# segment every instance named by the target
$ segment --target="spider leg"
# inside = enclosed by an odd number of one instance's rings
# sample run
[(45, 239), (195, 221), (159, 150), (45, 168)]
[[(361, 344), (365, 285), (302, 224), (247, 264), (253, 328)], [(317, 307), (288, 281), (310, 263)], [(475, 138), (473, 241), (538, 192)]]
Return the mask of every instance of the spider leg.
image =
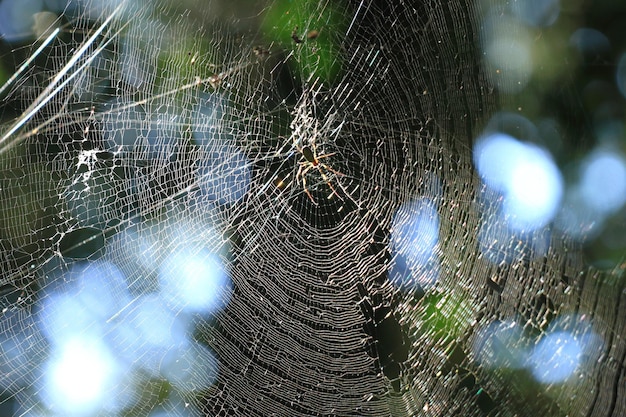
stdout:
[(324, 165), (317, 165), (316, 167), (318, 170), (322, 178), (326, 183), (329, 188), (330, 188), (332, 192), (331, 196), (333, 194), (341, 200), (343, 200), (344, 199), (340, 196), (332, 185), (329, 179), (325, 173), (323, 172), (322, 167), (324, 167), (324, 169), (329, 169)]
[(313, 167), (307, 165), (306, 163), (301, 163), (300, 167), (297, 173), (296, 178), (300, 179), (302, 184), (303, 189), (306, 194), (313, 204), (317, 206), (318, 204), (313, 197), (307, 186), (306, 181), (306, 173)]
[(303, 189), (304, 191), (312, 202), (313, 204), (317, 206), (318, 204), (313, 197), (306, 184), (306, 178), (304, 177), (302, 177), (302, 181)]
[(336, 170), (325, 164), (321, 163), (318, 165), (329, 171), (333, 173), (338, 176), (344, 176), (344, 174)]
[[(343, 192), (344, 194), (356, 207), (361, 208), (361, 206), (351, 195), (345, 188), (342, 184), (341, 181), (337, 180), (336, 183)], [(345, 175), (341, 173), (336, 171), (329, 167), (324, 164), (321, 164), (324, 168), (340, 176), (341, 176)], [(333, 187), (328, 184), (330, 188), (334, 191)], [(340, 197), (342, 201), (346, 201), (344, 199)], [(335, 195), (339, 196), (339, 195), (335, 193)]]
[(332, 152), (334, 153), (324, 154), (320, 156), (316, 156), (315, 159), (317, 160), (329, 157), (336, 155), (336, 152)]

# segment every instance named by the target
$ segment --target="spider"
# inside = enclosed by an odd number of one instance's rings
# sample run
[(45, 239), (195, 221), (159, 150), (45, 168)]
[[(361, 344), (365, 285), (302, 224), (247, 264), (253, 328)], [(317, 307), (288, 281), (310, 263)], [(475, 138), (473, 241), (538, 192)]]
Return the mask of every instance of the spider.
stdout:
[(295, 147), (302, 155), (304, 160), (299, 162), (299, 168), (296, 174), (296, 180), (301, 182), (304, 191), (313, 204), (318, 205), (307, 186), (306, 176), (309, 171), (316, 169), (326, 184), (334, 195), (340, 199), (343, 200), (331, 183), (328, 176), (328, 172), (335, 174), (337, 176), (343, 176), (343, 174), (320, 161), (322, 159), (328, 158), (335, 155), (336, 152), (321, 155), (317, 155), (317, 150), (314, 144), (306, 145), (302, 147), (295, 143)]

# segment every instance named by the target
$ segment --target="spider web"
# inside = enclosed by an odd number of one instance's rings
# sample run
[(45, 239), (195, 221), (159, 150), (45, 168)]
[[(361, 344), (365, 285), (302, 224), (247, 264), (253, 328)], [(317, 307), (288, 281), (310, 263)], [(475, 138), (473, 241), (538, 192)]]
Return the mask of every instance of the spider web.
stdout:
[[(244, 416), (515, 415), (621, 415), (624, 411), (624, 351), (621, 283), (583, 265), (580, 244), (565, 234), (538, 231), (511, 239), (499, 214), (500, 207), (481, 183), (472, 159), (473, 144), (498, 108), (509, 105), (480, 64), (479, 19), (489, 5), (472, 2), (261, 2), (236, 13), (238, 2), (119, 2), (72, 2), (52, 10), (51, 27), (2, 58), (12, 60), (17, 75), (3, 86), (0, 192), (3, 308), (0, 330), (0, 384), (5, 406), (16, 415), (240, 415)], [(527, 350), (540, 351), (553, 327), (574, 335), (576, 346), (588, 345), (568, 383), (538, 383), (531, 374), (532, 365), (517, 363)], [(479, 237), (485, 223), (497, 243), (487, 251)], [(68, 362), (88, 370), (66, 383)], [(416, 231), (403, 230), (418, 215)], [(415, 254), (407, 252), (414, 241), (420, 244)], [(92, 375), (103, 375), (92, 388)]]

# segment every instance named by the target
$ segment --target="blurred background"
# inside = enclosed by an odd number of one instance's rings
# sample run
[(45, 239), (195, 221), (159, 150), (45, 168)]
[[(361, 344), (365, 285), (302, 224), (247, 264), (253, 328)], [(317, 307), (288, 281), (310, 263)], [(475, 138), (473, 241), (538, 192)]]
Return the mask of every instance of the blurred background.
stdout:
[(197, 1), (1, 0), (0, 5), (0, 269), (0, 414), (21, 416), (368, 415), (555, 415), (618, 416), (625, 412), (624, 282), (626, 175), (624, 112), (626, 100), (626, 6), (613, 1), (495, 0), (440, 2), (390, 1)]

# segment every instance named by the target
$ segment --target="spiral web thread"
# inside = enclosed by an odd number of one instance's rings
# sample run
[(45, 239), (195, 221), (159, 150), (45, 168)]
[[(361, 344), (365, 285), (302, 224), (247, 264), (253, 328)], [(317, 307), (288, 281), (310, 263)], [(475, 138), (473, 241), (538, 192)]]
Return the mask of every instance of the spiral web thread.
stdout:
[[(241, 19), (224, 19), (230, 12), (224, 4), (172, 5), (160, 1), (141, 5), (123, 1), (117, 4), (83, 3), (59, 10), (58, 33), (11, 52), (16, 64), (24, 62), (42, 45), (34, 60), (4, 89), (1, 190), (3, 339), (12, 341), (21, 355), (3, 346), (3, 399), (19, 403), (18, 415), (36, 415), (47, 407), (42, 385), (53, 338), (37, 330), (41, 306), (81, 271), (118, 269), (127, 285), (107, 290), (125, 301), (104, 320), (105, 338), (133, 350), (113, 328), (135, 310), (144, 296), (159, 293), (160, 274), (182, 266), (167, 261), (170, 253), (216, 254), (230, 280), (229, 290), (215, 289), (226, 305), (211, 314), (192, 314), (192, 337), (203, 364), (174, 375), (151, 374), (131, 361), (122, 390), (112, 387), (109, 396), (128, 396), (121, 409), (103, 407), (111, 415), (156, 415), (160, 412), (195, 415), (356, 415), (622, 415), (624, 342), (614, 330), (623, 328), (622, 295), (607, 278), (584, 268), (576, 244), (552, 236), (547, 256), (536, 258), (526, 243), (511, 241), (502, 257), (516, 261), (494, 263), (482, 257), (477, 240), (478, 225), (495, 215), (495, 207), (477, 198), (481, 186), (471, 165), (471, 144), (496, 106), (496, 98), (478, 64), (477, 33), (479, 11), (472, 2), (429, 2), (418, 7), (408, 2), (301, 2), (286, 9), (278, 3), (258, 4)], [(556, 313), (581, 314), (564, 325), (576, 331), (591, 323), (602, 342), (584, 360), (570, 384), (539, 388), (521, 377), (478, 360), (479, 327), (514, 316), (532, 336), (518, 342), (533, 345)], [(403, 204), (426, 198), (440, 222), (435, 280), (431, 268), (411, 269), (409, 285), (398, 287), (396, 278), (407, 274), (390, 248), (393, 217), (412, 214)], [(188, 315), (185, 305), (170, 299), (167, 305), (176, 319)], [(315, 162), (306, 157), (304, 147), (315, 154)], [(272, 18), (288, 28), (282, 32)]]

